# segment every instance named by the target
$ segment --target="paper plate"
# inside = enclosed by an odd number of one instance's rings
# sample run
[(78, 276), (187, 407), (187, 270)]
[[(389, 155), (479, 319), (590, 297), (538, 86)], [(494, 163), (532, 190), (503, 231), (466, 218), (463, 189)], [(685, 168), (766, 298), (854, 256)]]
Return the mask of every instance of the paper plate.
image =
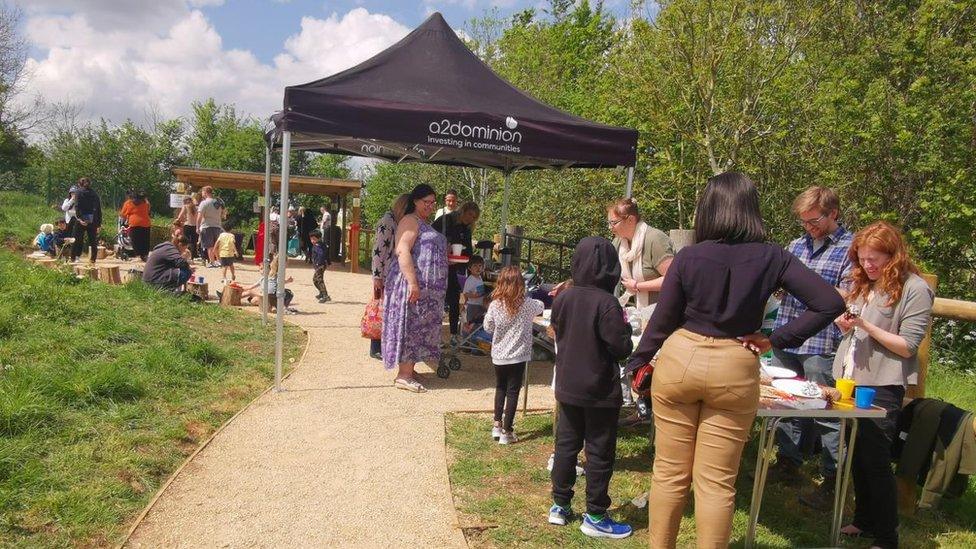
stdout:
[(822, 390), (814, 384), (816, 391), (803, 392), (805, 388), (809, 387), (808, 382), (803, 380), (795, 379), (773, 379), (772, 386), (782, 391), (798, 397), (807, 398), (822, 398), (823, 394)]
[(762, 369), (763, 373), (772, 378), (796, 378), (797, 376), (796, 372), (788, 368), (776, 366), (763, 366)]

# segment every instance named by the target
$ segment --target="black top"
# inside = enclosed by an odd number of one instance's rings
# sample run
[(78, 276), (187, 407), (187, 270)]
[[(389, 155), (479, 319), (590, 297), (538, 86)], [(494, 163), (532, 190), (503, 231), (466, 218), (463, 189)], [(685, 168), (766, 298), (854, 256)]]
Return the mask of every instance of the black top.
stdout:
[(779, 246), (771, 243), (750, 243), (730, 244), (713, 240), (683, 248), (675, 257), (665, 277), (657, 306), (636, 350), (628, 362), (627, 369), (632, 370), (646, 363), (655, 355), (669, 335), (680, 328), (710, 337), (733, 338), (755, 333), (760, 329), (767, 300), (776, 289), (782, 287), (808, 307), (801, 315), (773, 332), (769, 339), (775, 348), (794, 348), (823, 329), (845, 310), (844, 301), (835, 289), (793, 255)]
[(101, 226), (102, 222), (102, 213), (99, 196), (90, 188), (80, 188), (77, 193), (76, 213), (76, 217), (85, 221), (91, 221), (94, 226)]
[(420, 26), (397, 43), (356, 66), (323, 79), (285, 88), (283, 110), (272, 118), (267, 137), (277, 142), (281, 131), (292, 131), (292, 148), (382, 158), (398, 161), (419, 161), (455, 165), (498, 168), (504, 170), (543, 168), (634, 166), (638, 133), (633, 129), (610, 126), (581, 118), (538, 101), (496, 75), (454, 32), (439, 13), (434, 13)]
[(472, 238), (471, 227), (460, 222), (460, 211), (455, 211), (441, 216), (436, 219), (431, 226), (437, 231), (445, 235), (448, 245), (455, 244), (460, 244), (464, 247), (462, 255), (470, 257), (472, 253)]
[(577, 406), (592, 407), (621, 407), (622, 399), (618, 361), (625, 359), (633, 348), (631, 327), (624, 319), (622, 307), (612, 293), (620, 278), (620, 264), (616, 250), (609, 241), (601, 237), (588, 237), (579, 242), (574, 252), (571, 265), (573, 285), (559, 294), (553, 304), (551, 321), (555, 331), (557, 348), (555, 382), (555, 395), (558, 402)]

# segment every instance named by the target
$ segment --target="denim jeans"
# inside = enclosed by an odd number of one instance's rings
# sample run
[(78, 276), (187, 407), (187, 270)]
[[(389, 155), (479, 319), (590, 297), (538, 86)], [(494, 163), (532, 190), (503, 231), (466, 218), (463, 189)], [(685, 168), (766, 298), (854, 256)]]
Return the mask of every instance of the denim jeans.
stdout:
[[(832, 477), (836, 475), (839, 438), (839, 420), (829, 420), (791, 419), (781, 421), (777, 427), (776, 438), (779, 449), (778, 453), (779, 459), (787, 459), (797, 465), (802, 464), (801, 439), (804, 433), (811, 435), (819, 434), (822, 448), (821, 473), (826, 477)], [(808, 380), (825, 386), (834, 387), (834, 380), (832, 373), (834, 355), (795, 354), (778, 349), (773, 349), (772, 365), (791, 369)]]

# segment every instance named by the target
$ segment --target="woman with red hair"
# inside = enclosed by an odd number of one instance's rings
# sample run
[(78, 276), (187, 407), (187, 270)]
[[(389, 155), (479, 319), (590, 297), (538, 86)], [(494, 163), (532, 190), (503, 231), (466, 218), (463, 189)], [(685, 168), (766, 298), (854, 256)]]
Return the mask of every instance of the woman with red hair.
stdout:
[(896, 423), (907, 385), (917, 383), (918, 367), (917, 352), (929, 325), (934, 294), (909, 257), (906, 244), (900, 232), (891, 224), (881, 221), (869, 225), (854, 236), (849, 252), (852, 268), (847, 312), (835, 321), (845, 335), (838, 349), (833, 368), (834, 378), (853, 378), (857, 387), (868, 387), (877, 391), (873, 403), (889, 411), (885, 419), (860, 419), (853, 465), (855, 512), (853, 521), (841, 530), (845, 535), (874, 537), (873, 547), (890, 548), (899, 546), (896, 483), (891, 467), (890, 448), (896, 434)]

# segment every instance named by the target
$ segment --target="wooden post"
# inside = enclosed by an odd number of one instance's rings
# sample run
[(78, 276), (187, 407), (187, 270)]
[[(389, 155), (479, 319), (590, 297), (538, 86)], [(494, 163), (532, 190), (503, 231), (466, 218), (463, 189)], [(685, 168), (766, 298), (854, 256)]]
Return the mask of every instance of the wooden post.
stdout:
[(56, 268), (57, 264), (57, 260), (53, 258), (38, 258), (33, 260), (37, 264), (52, 269)]
[[(930, 360), (931, 336), (931, 331), (932, 325), (930, 321), (926, 334), (919, 347), (918, 352), (918, 361), (919, 367), (917, 384), (908, 386), (906, 393), (906, 399), (924, 398), (925, 394), (925, 381)], [(936, 291), (938, 280), (937, 276), (930, 274), (921, 274), (922, 278), (927, 282), (934, 292)]]
[(135, 268), (130, 268), (123, 273), (123, 283), (128, 283), (134, 280), (142, 280), (143, 271)]
[(121, 284), (121, 278), (119, 268), (118, 266), (110, 266), (98, 265), (98, 279), (108, 284)]
[(98, 280), (98, 273), (97, 269), (88, 265), (77, 265), (73, 268), (76, 275), (82, 278), (89, 278), (93, 280)]
[(225, 306), (242, 306), (242, 295), (243, 289), (237, 285), (226, 284), (223, 289), (220, 301), (220, 305)]
[(196, 295), (205, 301), (209, 299), (209, 295), (208, 284), (206, 283), (186, 282), (186, 291), (191, 294)]
[(936, 297), (933, 309), (933, 316), (942, 318), (958, 320), (966, 322), (976, 322), (976, 302), (973, 302)]
[(360, 198), (357, 196), (353, 198), (352, 221), (349, 233), (348, 255), (351, 259), (350, 264), (350, 273), (359, 273), (360, 237), (360, 217), (361, 213)]
[(675, 253), (684, 247), (695, 243), (695, 234), (694, 230), (676, 229), (671, 229), (668, 237), (672, 240), (673, 249)]

